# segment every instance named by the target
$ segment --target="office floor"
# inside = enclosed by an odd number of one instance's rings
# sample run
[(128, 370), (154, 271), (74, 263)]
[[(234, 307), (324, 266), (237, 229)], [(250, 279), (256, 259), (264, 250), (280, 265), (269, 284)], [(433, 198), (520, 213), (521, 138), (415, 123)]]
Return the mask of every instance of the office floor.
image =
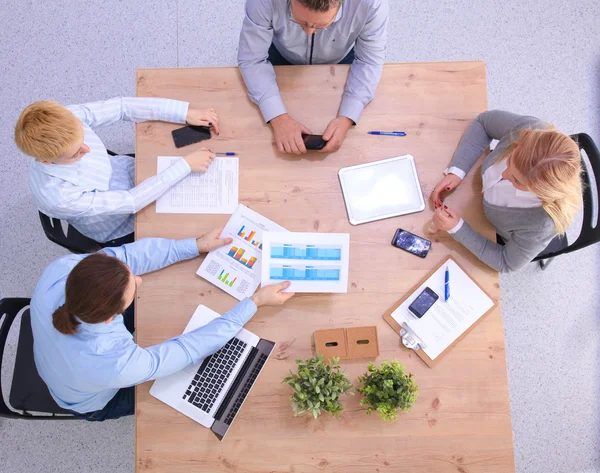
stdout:
[[(29, 194), (26, 172), (27, 162), (12, 142), (14, 124), (22, 108), (34, 100), (51, 99), (67, 104), (135, 94), (135, 68), (140, 67), (234, 66), (243, 9), (243, 0), (190, 0), (81, 2), (73, 0), (55, 2), (4, 0), (0, 20), (0, 102), (4, 110), (0, 117), (0, 203), (0, 297), (30, 296), (44, 266), (65, 252), (45, 239)], [(556, 260), (544, 273), (532, 265), (518, 274), (501, 277), (516, 465), (518, 473), (600, 472), (600, 292), (600, 245)], [(556, 124), (567, 133), (587, 131), (600, 143), (600, 29), (597, 24), (600, 8), (597, 0), (584, 0), (567, 5), (563, 0), (493, 2), (392, 0), (388, 62), (407, 62), (481, 59), (487, 63), (489, 106), (536, 115)], [(0, 420), (0, 473), (77, 471), (111, 473), (133, 471), (134, 427), (132, 418), (98, 424), (79, 422), (35, 422)], [(133, 126), (122, 123), (100, 131), (108, 146), (119, 152), (133, 152)], [(3, 369), (2, 382), (8, 382), (11, 374)]]

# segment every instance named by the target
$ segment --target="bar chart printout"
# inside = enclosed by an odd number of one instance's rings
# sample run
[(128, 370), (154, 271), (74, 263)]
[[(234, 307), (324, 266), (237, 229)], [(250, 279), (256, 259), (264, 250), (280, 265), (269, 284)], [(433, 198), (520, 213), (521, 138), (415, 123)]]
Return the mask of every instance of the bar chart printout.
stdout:
[(209, 252), (197, 271), (198, 275), (239, 300), (252, 296), (260, 284), (263, 232), (269, 231), (286, 232), (284, 228), (280, 226), (245, 206), (240, 204), (227, 223), (220, 236), (222, 238), (232, 238), (232, 243)]
[(330, 292), (334, 293), (347, 292), (349, 257), (349, 234), (307, 233), (291, 233), (264, 232), (263, 237), (263, 259), (261, 275), (261, 281), (263, 286), (284, 281), (292, 281), (288, 291), (295, 292)]
[(253, 231), (246, 230), (246, 226), (243, 224), (237, 233), (237, 236), (262, 251), (262, 242), (258, 241), (258, 237), (256, 236), (257, 232), (256, 230), (251, 230)]

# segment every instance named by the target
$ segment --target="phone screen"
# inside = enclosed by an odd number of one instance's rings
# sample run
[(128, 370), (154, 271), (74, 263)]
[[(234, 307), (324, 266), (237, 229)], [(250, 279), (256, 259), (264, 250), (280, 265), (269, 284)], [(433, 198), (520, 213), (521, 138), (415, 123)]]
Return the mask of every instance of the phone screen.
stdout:
[(211, 138), (211, 133), (209, 127), (201, 126), (187, 126), (172, 131), (172, 134), (175, 145), (178, 148), (200, 142)]
[(402, 229), (398, 229), (392, 242), (392, 245), (418, 256), (424, 258), (428, 253), (431, 247), (431, 241), (427, 240)]
[(428, 287), (426, 287), (412, 303), (409, 307), (409, 311), (413, 313), (416, 317), (421, 318), (433, 305), (437, 301), (439, 297), (433, 290)]

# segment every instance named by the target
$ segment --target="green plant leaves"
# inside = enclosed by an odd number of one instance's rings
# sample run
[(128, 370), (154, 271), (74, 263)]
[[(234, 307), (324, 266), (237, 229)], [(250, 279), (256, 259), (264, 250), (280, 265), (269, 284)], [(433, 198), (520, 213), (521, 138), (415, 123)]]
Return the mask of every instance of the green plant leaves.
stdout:
[(418, 387), (414, 382), (411, 374), (405, 374), (405, 368), (396, 361), (391, 362), (386, 360), (378, 368), (372, 363), (368, 364), (367, 372), (357, 378), (364, 385), (356, 390), (364, 396), (359, 405), (367, 406), (367, 414), (377, 411), (384, 420), (392, 422), (397, 419), (399, 411), (408, 411), (417, 399)]
[(289, 376), (282, 381), (294, 389), (291, 397), (294, 417), (308, 412), (315, 418), (324, 413), (338, 417), (343, 408), (339, 398), (344, 393), (352, 394), (352, 384), (345, 375), (338, 364), (340, 358), (332, 358), (329, 363), (324, 362), (322, 356), (318, 354), (308, 360), (296, 360), (298, 370), (296, 374), (291, 372)]

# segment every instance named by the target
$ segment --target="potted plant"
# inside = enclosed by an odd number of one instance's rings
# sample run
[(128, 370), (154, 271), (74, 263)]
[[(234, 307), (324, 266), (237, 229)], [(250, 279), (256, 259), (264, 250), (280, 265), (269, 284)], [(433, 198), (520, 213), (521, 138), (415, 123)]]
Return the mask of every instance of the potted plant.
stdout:
[(391, 362), (386, 360), (378, 368), (371, 362), (368, 366), (368, 371), (358, 378), (363, 385), (356, 390), (364, 396), (359, 405), (368, 406), (367, 414), (377, 411), (382, 419), (391, 422), (397, 419), (399, 411), (408, 411), (416, 400), (418, 392), (418, 388), (412, 377), (412, 373), (406, 375), (405, 368), (396, 361)]
[(354, 394), (350, 391), (353, 386), (343, 372), (338, 364), (340, 358), (333, 358), (327, 363), (323, 361), (323, 356), (318, 354), (307, 360), (296, 360), (297, 365), (297, 374), (290, 371), (290, 375), (282, 381), (294, 389), (291, 399), (295, 417), (305, 413), (312, 414), (315, 419), (324, 412), (338, 417), (343, 408), (339, 398), (343, 393)]

